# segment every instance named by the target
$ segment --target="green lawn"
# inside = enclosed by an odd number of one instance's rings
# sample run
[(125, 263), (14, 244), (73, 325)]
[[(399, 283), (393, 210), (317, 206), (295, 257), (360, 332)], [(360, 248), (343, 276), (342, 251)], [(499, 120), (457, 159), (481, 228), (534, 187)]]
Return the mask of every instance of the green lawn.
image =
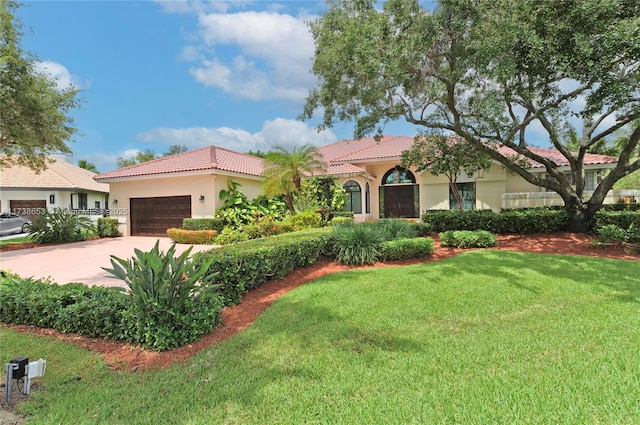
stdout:
[(472, 251), (444, 261), (409, 267), (359, 270), (327, 276), (303, 286), (281, 298), (244, 332), (221, 345), (205, 350), (186, 363), (162, 371), (133, 373), (110, 371), (98, 356), (60, 342), (0, 330), (1, 361), (20, 355), (48, 358), (45, 390), (34, 393), (22, 411), (33, 415), (29, 423), (260, 424), (408, 424), (413, 423), (490, 424), (640, 424), (640, 262), (493, 251)]

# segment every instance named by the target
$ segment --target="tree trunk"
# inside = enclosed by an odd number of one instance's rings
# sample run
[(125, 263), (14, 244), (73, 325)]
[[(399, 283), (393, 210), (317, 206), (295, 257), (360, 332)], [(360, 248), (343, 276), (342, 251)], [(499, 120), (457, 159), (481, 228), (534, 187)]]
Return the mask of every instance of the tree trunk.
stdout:
[(284, 199), (285, 203), (289, 209), (291, 213), (291, 215), (295, 215), (295, 208), (293, 203), (293, 199), (291, 193), (285, 193), (284, 195)]
[(587, 233), (587, 225), (586, 210), (579, 208), (566, 208), (569, 216), (569, 231), (575, 233)]

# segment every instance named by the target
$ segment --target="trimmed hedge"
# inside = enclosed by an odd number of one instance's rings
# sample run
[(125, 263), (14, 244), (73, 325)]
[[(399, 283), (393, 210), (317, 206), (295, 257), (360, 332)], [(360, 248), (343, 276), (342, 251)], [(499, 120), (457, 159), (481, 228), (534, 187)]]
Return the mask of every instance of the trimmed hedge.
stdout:
[(219, 218), (184, 218), (182, 228), (185, 230), (214, 230), (219, 233), (225, 228), (225, 223), (223, 219)]
[(105, 218), (98, 218), (97, 223), (97, 233), (99, 237), (115, 237), (119, 236), (118, 225), (118, 218), (111, 218), (107, 217)]
[(569, 217), (564, 209), (534, 208), (536, 209), (520, 209), (506, 210), (498, 214), (490, 210), (468, 210), (464, 211), (450, 210), (427, 211), (422, 216), (422, 220), (431, 226), (433, 232), (442, 232), (450, 230), (484, 230), (498, 234), (511, 233), (527, 234), (534, 233), (553, 233), (567, 230), (569, 223)]
[(640, 228), (640, 211), (613, 211), (599, 210), (594, 216), (589, 224), (590, 229), (592, 229), (597, 232), (597, 230), (605, 226), (613, 225), (627, 230), (632, 225), (636, 228)]
[(125, 341), (130, 331), (124, 318), (124, 312), (131, 306), (130, 299), (116, 288), (91, 287), (78, 283), (71, 283), (60, 285), (47, 281), (24, 278), (3, 272), (0, 278), (0, 322), (32, 325), (44, 328), (52, 328), (65, 332), (74, 332), (93, 337), (100, 337)]
[(215, 239), (218, 233), (216, 230), (188, 230), (171, 228), (166, 230), (168, 236), (172, 241), (172, 242), (184, 244), (215, 244)]
[(464, 248), (479, 247), (483, 248), (488, 247), (493, 247), (497, 245), (497, 239), (496, 235), (484, 230), (478, 230), (474, 231), (462, 230), (456, 231), (451, 230), (443, 232), (439, 235), (442, 246), (446, 246), (460, 248)]
[(273, 236), (268, 238), (253, 240), (194, 254), (193, 259), (197, 264), (207, 261), (212, 260), (209, 270), (209, 274), (215, 274), (212, 284), (217, 285), (226, 305), (233, 305), (239, 303), (243, 293), (249, 289), (257, 287), (271, 279), (283, 277), (295, 269), (308, 266), (322, 259), (329, 258), (332, 252), (332, 242), (330, 229), (320, 228)]
[(410, 238), (406, 239), (400, 239), (383, 242), (380, 246), (380, 251), (379, 256), (384, 261), (401, 260), (408, 259), (423, 258), (432, 254), (434, 250), (434, 242), (432, 238)]

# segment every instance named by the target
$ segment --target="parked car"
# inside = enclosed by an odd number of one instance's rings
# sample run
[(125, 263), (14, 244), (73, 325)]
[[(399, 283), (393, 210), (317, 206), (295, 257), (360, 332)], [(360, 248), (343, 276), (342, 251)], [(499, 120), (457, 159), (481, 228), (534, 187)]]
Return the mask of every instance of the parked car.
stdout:
[(29, 232), (31, 225), (31, 221), (16, 214), (11, 213), (7, 212), (2, 212), (0, 215), (0, 235), (4, 235), (16, 233), (24, 233)]

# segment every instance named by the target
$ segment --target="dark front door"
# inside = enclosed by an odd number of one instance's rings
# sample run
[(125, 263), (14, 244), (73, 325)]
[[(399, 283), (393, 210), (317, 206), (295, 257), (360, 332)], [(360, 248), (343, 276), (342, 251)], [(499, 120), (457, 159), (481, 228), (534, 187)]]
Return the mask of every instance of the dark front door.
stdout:
[(384, 218), (413, 218), (417, 217), (417, 214), (415, 206), (415, 190), (417, 190), (417, 186), (413, 185), (401, 185), (397, 186), (383, 186), (384, 190)]
[(183, 218), (191, 218), (191, 196), (178, 196), (172, 197), (134, 198), (130, 199), (131, 235), (138, 236), (166, 236), (166, 230), (170, 228), (182, 228)]

